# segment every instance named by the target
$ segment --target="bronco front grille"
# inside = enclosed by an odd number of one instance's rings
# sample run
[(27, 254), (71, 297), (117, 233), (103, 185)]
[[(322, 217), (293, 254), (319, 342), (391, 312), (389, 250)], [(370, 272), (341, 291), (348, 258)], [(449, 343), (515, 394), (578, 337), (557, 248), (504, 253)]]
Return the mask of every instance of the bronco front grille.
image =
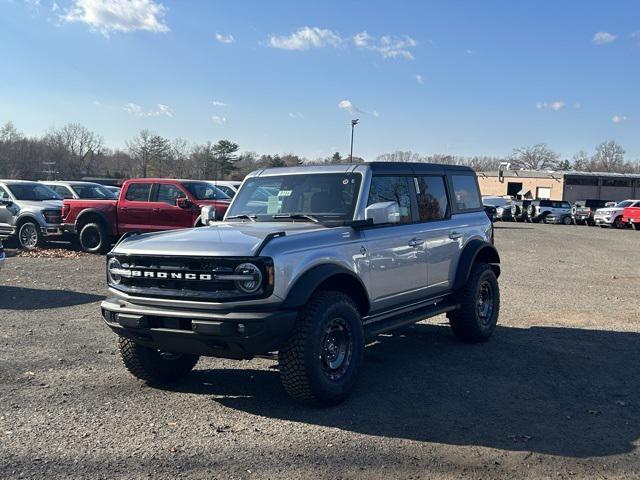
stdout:
[[(175, 256), (165, 257), (137, 255), (116, 255), (109, 255), (107, 267), (112, 273), (107, 275), (109, 286), (130, 295), (167, 298), (221, 301), (255, 298), (265, 298), (273, 292), (273, 264), (271, 259), (266, 257), (179, 257)], [(237, 281), (243, 277), (236, 272), (236, 267), (243, 263), (252, 263), (261, 271), (263, 282), (259, 289), (250, 295), (238, 289)], [(117, 259), (116, 268), (113, 268), (113, 259)]]

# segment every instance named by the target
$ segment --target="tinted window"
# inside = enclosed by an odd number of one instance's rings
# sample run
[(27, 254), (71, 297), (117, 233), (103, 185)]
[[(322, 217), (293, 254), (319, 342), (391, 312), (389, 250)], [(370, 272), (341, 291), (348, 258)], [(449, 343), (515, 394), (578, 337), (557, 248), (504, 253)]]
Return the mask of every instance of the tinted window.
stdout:
[(179, 188), (173, 185), (167, 184), (159, 184), (158, 186), (157, 197), (156, 201), (159, 202), (166, 203), (175, 207), (177, 198), (186, 196)]
[(10, 197), (8, 193), (8, 192), (5, 191), (4, 188), (0, 187), (0, 199), (9, 199)]
[(51, 188), (57, 193), (61, 196), (66, 199), (71, 199), (73, 198), (73, 194), (71, 192), (67, 187), (59, 185), (55, 185), (50, 187)]
[(198, 200), (228, 200), (229, 196), (224, 193), (217, 187), (210, 183), (204, 182), (186, 182), (182, 185), (190, 192), (192, 196)]
[(412, 221), (411, 212), (411, 197), (408, 177), (374, 176), (371, 181), (370, 190), (367, 205), (371, 205), (375, 203), (384, 202), (397, 202), (400, 208), (400, 223), (409, 223)]
[(134, 184), (129, 185), (126, 195), (126, 200), (131, 201), (148, 201), (149, 199), (151, 188), (151, 184), (138, 184), (134, 183)]
[(564, 182), (568, 185), (593, 186), (598, 186), (598, 178), (596, 177), (586, 176), (588, 177), (567, 177)]
[(417, 196), (419, 217), (421, 221), (442, 219), (448, 217), (448, 201), (443, 177), (417, 177), (418, 196)]
[(481, 207), (480, 195), (479, 193), (475, 176), (469, 175), (452, 175), (452, 181), (455, 198), (456, 206), (458, 210), (466, 210), (477, 209)]
[(111, 191), (105, 187), (101, 185), (95, 184), (71, 184), (77, 194), (81, 199), (115, 199), (116, 195)]
[(231, 198), (235, 195), (235, 191), (231, 188), (229, 186), (221, 185), (217, 185), (217, 188), (221, 190), (224, 193)]
[(19, 184), (12, 184), (7, 186), (17, 200), (33, 201), (54, 200), (60, 200), (63, 198), (47, 186), (35, 183), (23, 183)]

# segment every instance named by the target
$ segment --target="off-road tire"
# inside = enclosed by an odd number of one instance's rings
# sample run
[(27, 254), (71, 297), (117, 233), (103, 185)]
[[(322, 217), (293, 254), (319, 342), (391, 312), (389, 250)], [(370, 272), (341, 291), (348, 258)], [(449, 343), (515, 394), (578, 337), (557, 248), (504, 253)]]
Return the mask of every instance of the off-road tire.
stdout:
[(83, 251), (94, 254), (106, 254), (110, 249), (110, 237), (107, 229), (104, 224), (96, 222), (91, 222), (82, 227), (79, 233), (79, 242)]
[[(300, 311), (292, 333), (284, 346), (278, 353), (279, 367), (282, 384), (290, 397), (299, 403), (316, 406), (330, 406), (343, 402), (355, 389), (361, 368), (365, 344), (361, 316), (355, 303), (348, 295), (334, 291), (319, 291), (313, 295), (306, 306)], [(327, 328), (337, 321), (343, 321), (349, 330), (349, 362), (338, 378), (330, 379), (323, 354), (323, 346), (327, 336)]]
[(169, 354), (173, 356), (168, 358), (156, 349), (140, 345), (129, 339), (124, 337), (118, 337), (118, 348), (123, 364), (130, 373), (137, 378), (151, 385), (165, 385), (174, 383), (182, 379), (187, 376), (198, 362), (200, 356), (188, 354)]
[[(495, 329), (499, 314), (500, 302), (499, 287), (495, 273), (491, 266), (485, 263), (477, 263), (473, 266), (466, 284), (457, 292), (456, 296), (460, 302), (460, 308), (448, 314), (449, 321), (455, 335), (460, 339), (467, 342), (482, 342), (488, 340)], [(478, 311), (478, 302), (481, 288), (484, 282), (489, 282), (493, 294), (491, 315), (484, 321), (480, 317)]]
[(33, 250), (42, 246), (44, 242), (40, 227), (35, 221), (24, 221), (18, 229), (16, 240), (19, 247), (25, 250)]

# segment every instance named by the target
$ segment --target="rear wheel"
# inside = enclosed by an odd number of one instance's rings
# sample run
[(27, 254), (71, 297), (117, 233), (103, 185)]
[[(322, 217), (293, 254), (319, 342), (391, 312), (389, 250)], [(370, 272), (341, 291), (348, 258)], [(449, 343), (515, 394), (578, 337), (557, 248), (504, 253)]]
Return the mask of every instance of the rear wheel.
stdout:
[(572, 222), (572, 217), (568, 216), (565, 216), (563, 219), (563, 224), (566, 225), (570, 225), (574, 222)]
[(318, 405), (335, 405), (345, 400), (355, 388), (362, 364), (364, 348), (364, 334), (360, 314), (353, 300), (342, 292), (328, 291), (316, 292), (305, 308), (301, 311), (292, 335), (278, 354), (281, 380), (286, 391), (293, 399), (303, 404)]
[(118, 337), (118, 346), (121, 358), (128, 371), (137, 378), (153, 385), (171, 384), (187, 376), (200, 359), (197, 355), (162, 352), (158, 350), (140, 345), (125, 337)]
[(89, 223), (81, 228), (79, 236), (79, 241), (83, 251), (94, 254), (103, 254), (109, 251), (110, 245), (110, 239), (106, 227), (100, 223), (95, 222), (93, 223)]
[(614, 221), (613, 226), (618, 229), (622, 229), (626, 228), (626, 224), (623, 221), (622, 216), (618, 216)]
[(473, 267), (466, 284), (457, 294), (460, 304), (460, 308), (448, 314), (450, 324), (456, 336), (465, 342), (479, 342), (488, 340), (495, 329), (499, 314), (500, 302), (499, 287), (495, 273), (489, 264), (483, 263), (477, 263)]
[(42, 235), (39, 227), (36, 223), (31, 221), (27, 221), (20, 226), (18, 230), (18, 243), (21, 248), (27, 250), (32, 250), (42, 245)]

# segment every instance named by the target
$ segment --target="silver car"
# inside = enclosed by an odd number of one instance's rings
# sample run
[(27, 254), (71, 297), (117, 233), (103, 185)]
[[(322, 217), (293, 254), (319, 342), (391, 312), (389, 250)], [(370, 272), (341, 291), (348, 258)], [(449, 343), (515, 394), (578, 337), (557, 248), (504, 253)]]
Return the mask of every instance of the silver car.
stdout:
[(24, 249), (33, 249), (41, 245), (47, 238), (61, 236), (62, 232), (61, 226), (62, 198), (47, 186), (34, 182), (15, 180), (0, 180), (0, 237), (15, 237), (20, 247)]
[(118, 335), (120, 353), (126, 367), (135, 376), (154, 385), (175, 381), (187, 375), (202, 355), (241, 359), (278, 352), (281, 379), (288, 394), (297, 401), (310, 404), (335, 404), (345, 399), (356, 386), (366, 340), (377, 334), (439, 314), (447, 314), (455, 335), (466, 341), (486, 341), (496, 326), (499, 309), (499, 256), (493, 244), (493, 225), (484, 212), (475, 173), (467, 167), (421, 164), (376, 162), (365, 164), (264, 169), (248, 175), (232, 202), (223, 221), (200, 228), (129, 236), (120, 241), (107, 257), (107, 277), (112, 297), (101, 303), (102, 315), (107, 325)]

